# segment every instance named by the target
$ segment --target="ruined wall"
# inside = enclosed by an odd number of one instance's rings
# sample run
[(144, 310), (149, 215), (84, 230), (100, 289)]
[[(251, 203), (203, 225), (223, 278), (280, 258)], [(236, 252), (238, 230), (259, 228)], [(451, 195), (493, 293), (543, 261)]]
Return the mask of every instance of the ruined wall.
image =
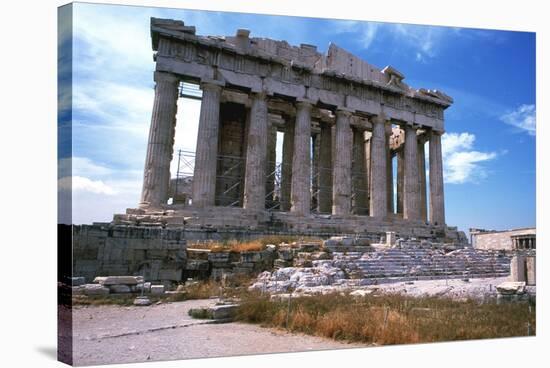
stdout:
[[(94, 225), (87, 225), (73, 226), (73, 233), (72, 251), (73, 276), (84, 276), (89, 283), (95, 276), (143, 275), (147, 281), (180, 281), (186, 260), (186, 242), (183, 230), (154, 228), (131, 226)], [(70, 252), (69, 249), (59, 251)]]
[(496, 250), (512, 250), (512, 241), (511, 237), (515, 235), (526, 234), (536, 234), (536, 228), (527, 228), (525, 229), (519, 229), (507, 231), (498, 232), (478, 233), (472, 233), (472, 243), (473, 247), (477, 249)]

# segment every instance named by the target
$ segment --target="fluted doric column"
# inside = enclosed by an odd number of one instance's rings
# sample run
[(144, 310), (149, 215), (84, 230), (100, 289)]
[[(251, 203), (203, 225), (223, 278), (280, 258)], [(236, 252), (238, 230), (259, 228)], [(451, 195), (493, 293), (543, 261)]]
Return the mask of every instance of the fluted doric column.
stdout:
[(423, 135), (418, 138), (418, 164), (419, 176), (418, 174), (419, 182), (419, 187), (420, 195), (419, 193), (420, 209), (420, 217), (421, 221), (426, 222), (427, 220), (427, 209), (426, 176), (425, 151), (424, 143), (425, 143)]
[(383, 113), (372, 119), (373, 128), (371, 140), (371, 153), (370, 157), (371, 161), (370, 168), (371, 172), (370, 199), (370, 215), (374, 217), (387, 217), (387, 180), (386, 145), (387, 147), (385, 128), (386, 118)]
[(283, 138), (283, 142), (281, 172), (281, 196), (280, 200), (281, 206), (281, 210), (285, 211), (289, 211), (291, 206), (290, 201), (291, 195), (292, 167), (294, 144), (294, 122), (287, 119)]
[(319, 194), (318, 198), (319, 202), (319, 213), (330, 213), (332, 210), (332, 150), (331, 125), (322, 122), (321, 126), (320, 141), (319, 164)]
[(429, 148), (429, 174), (430, 184), (429, 182), (430, 190), (430, 222), (434, 225), (445, 225), (444, 195), (443, 174), (442, 154), (441, 147), (441, 133), (434, 131), (432, 131), (430, 135)]
[(353, 132), (353, 148), (352, 171), (352, 201), (353, 213), (359, 215), (365, 215), (368, 213), (367, 206), (368, 199), (367, 188), (367, 173), (368, 173), (365, 161), (365, 135), (363, 130), (355, 129)]
[(364, 131), (363, 135), (365, 143), (364, 146), (364, 153), (365, 175), (365, 183), (366, 187), (365, 200), (365, 214), (368, 215), (370, 214), (370, 195), (371, 191), (370, 189), (372, 184), (371, 173), (371, 145), (372, 131)]
[(387, 172), (386, 176), (387, 188), (387, 205), (388, 211), (389, 215), (394, 213), (394, 204), (393, 171), (393, 167), (392, 154), (389, 143), (392, 132), (392, 128), (389, 123), (386, 129), (386, 168)]
[(333, 197), (332, 214), (337, 215), (346, 215), (350, 214), (351, 208), (351, 166), (353, 142), (353, 132), (350, 123), (351, 111), (341, 109), (337, 109), (336, 114), (335, 143), (333, 173)]
[(404, 219), (413, 220), (420, 220), (420, 192), (418, 174), (418, 144), (417, 140), (416, 129), (409, 125), (405, 125), (404, 162), (404, 203), (403, 214)]
[(291, 212), (301, 215), (306, 215), (310, 213), (311, 193), (310, 194), (311, 172), (311, 151), (310, 147), (311, 131), (311, 103), (304, 101), (300, 101), (296, 103), (297, 110), (296, 113), (296, 120), (294, 129), (294, 133), (291, 188)]
[(266, 204), (267, 208), (272, 208), (274, 204), (275, 189), (275, 185), (276, 157), (277, 128), (277, 127), (268, 119), (268, 130), (267, 147), (266, 170), (266, 182), (265, 186), (266, 200)]
[(311, 194), (311, 209), (318, 210), (319, 206), (319, 173), (320, 135), (319, 133), (312, 133), (311, 139), (312, 141), (312, 160), (311, 158), (312, 166), (312, 177)]
[(216, 172), (217, 164), (218, 143), (220, 116), (220, 98), (222, 89), (219, 82), (201, 82), (202, 96), (197, 141), (192, 193), (192, 205), (198, 207), (213, 206), (215, 202)]
[(396, 154), (397, 160), (397, 192), (396, 201), (397, 199), (396, 208), (396, 213), (402, 215), (403, 215), (404, 199), (404, 151), (403, 147), (398, 150)]
[(261, 210), (265, 209), (266, 171), (267, 146), (268, 142), (268, 113), (266, 97), (265, 93), (253, 93), (250, 114), (250, 121), (248, 130), (244, 192), (244, 197), (243, 208), (251, 210)]
[(154, 78), (156, 83), (154, 101), (144, 171), (144, 176), (140, 207), (156, 207), (166, 203), (170, 178), (170, 163), (172, 159), (177, 107), (178, 91), (179, 80), (177, 76), (169, 73), (159, 72), (155, 72)]

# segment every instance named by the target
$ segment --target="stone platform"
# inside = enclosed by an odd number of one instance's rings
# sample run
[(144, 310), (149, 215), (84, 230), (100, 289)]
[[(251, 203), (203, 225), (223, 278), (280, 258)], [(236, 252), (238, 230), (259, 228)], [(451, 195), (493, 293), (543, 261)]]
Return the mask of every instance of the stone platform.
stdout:
[(389, 231), (396, 232), (396, 237), (423, 239), (435, 242), (458, 243), (467, 243), (466, 235), (455, 227), (445, 226), (436, 226), (426, 222), (406, 220), (396, 214), (383, 218), (378, 218), (369, 216), (349, 215), (312, 214), (305, 216), (290, 212), (276, 211), (252, 211), (241, 208), (216, 206), (201, 208), (187, 207), (175, 205), (166, 205), (161, 210), (128, 209), (126, 214), (119, 214), (114, 216), (113, 224), (125, 226), (137, 226), (171, 228), (183, 228), (189, 234), (194, 233), (198, 236), (201, 232), (220, 233), (238, 233), (281, 234), (329, 237), (336, 235), (345, 235), (366, 237), (376, 242)]

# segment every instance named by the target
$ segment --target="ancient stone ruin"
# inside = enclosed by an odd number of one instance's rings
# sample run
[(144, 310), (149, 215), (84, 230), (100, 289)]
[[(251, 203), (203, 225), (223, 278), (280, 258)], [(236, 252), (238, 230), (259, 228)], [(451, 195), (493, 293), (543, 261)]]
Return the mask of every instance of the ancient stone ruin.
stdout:
[[(114, 217), (113, 222), (71, 227), (73, 273), (90, 281), (97, 276), (127, 275), (142, 276), (148, 281), (175, 283), (189, 278), (220, 277), (227, 273), (251, 275), (281, 267), (310, 267), (313, 261), (332, 261), (338, 252), (358, 252), (358, 259), (348, 260), (364, 270), (362, 279), (396, 277), (436, 277), (463, 273), (484, 274), (470, 269), (470, 264), (489, 265), (488, 273), (509, 272), (509, 263), (503, 270), (479, 251), (466, 262), (459, 251), (455, 257), (443, 257), (446, 252), (463, 248), (468, 244), (465, 234), (445, 223), (441, 137), (444, 132), (444, 111), (454, 101), (441, 91), (413, 88), (404, 83), (405, 76), (390, 65), (380, 70), (332, 43), (324, 54), (311, 45), (292, 46), (283, 41), (252, 37), (247, 30), (238, 30), (235, 36), (202, 36), (181, 21), (151, 18), (151, 33), (156, 69), (154, 76), (156, 85), (140, 205)], [(327, 240), (324, 258), (313, 259), (290, 256), (290, 251), (230, 254), (191, 249), (190, 245), (212, 240), (247, 240), (270, 234), (328, 239), (335, 236), (349, 240), (353, 245)], [(199, 99), (201, 103), (196, 152), (174, 155), (177, 100), (183, 96)], [(391, 249), (406, 244), (421, 244), (434, 252), (391, 250), (373, 254), (370, 244), (380, 244)], [(189, 175), (179, 175), (179, 160), (191, 167)], [(178, 173), (170, 172), (171, 161), (178, 161)], [(426, 163), (426, 141), (429, 148), (429, 159)], [(283, 151), (277, 153), (278, 139)], [(376, 274), (374, 264), (381, 264)], [(401, 265), (393, 269), (394, 260)], [(394, 171), (397, 185), (394, 193)], [(371, 255), (359, 256), (369, 250)]]
[[(405, 76), (390, 65), (380, 70), (334, 44), (330, 45), (326, 54), (311, 45), (290, 46), (287, 42), (249, 36), (251, 31), (239, 29), (234, 36), (203, 36), (196, 34), (196, 28), (175, 20), (151, 18), (151, 32), (156, 68), (154, 76), (156, 85), (140, 207), (114, 217), (114, 224), (173, 227), (202, 228), (328, 234), (381, 234), (393, 230), (404, 236), (464, 241), (463, 235), (445, 224), (441, 139), (444, 129), (444, 111), (454, 101), (441, 91), (410, 87), (404, 82)], [(181, 182), (170, 171), (170, 164), (174, 157), (177, 101), (184, 85), (197, 85), (201, 101), (199, 125), (192, 180), (181, 181), (189, 190), (182, 196), (173, 186)], [(277, 136), (283, 138), (282, 163), (275, 162)], [(397, 167), (397, 191), (394, 204), (393, 182), (394, 160)], [(429, 142), (429, 163), (425, 157), (425, 142)], [(430, 179), (427, 184), (426, 168)]]

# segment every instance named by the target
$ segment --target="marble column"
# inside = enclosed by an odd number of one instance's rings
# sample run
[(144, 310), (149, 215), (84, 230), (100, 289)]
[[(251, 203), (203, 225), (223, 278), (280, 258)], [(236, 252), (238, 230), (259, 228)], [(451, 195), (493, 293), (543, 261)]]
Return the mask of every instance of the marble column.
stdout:
[(371, 153), (371, 142), (372, 132), (368, 131), (364, 131), (364, 139), (365, 143), (364, 148), (365, 176), (366, 193), (365, 194), (365, 208), (366, 206), (365, 214), (370, 215), (370, 195), (371, 191), (370, 191), (372, 179), (371, 178), (371, 161), (370, 157)]
[(396, 153), (397, 159), (397, 194), (396, 213), (403, 215), (404, 193), (403, 188), (404, 190), (404, 150), (402, 146)]
[(356, 128), (353, 132), (353, 154), (352, 167), (353, 213), (359, 215), (365, 215), (368, 213), (367, 206), (367, 178), (366, 176), (367, 170), (365, 162), (365, 144), (364, 131)]
[(403, 215), (404, 219), (412, 220), (416, 221), (420, 220), (420, 192), (418, 174), (418, 147), (416, 129), (409, 125), (405, 125), (405, 132), (404, 155), (404, 202)]
[(243, 208), (256, 211), (265, 210), (266, 171), (266, 167), (268, 136), (268, 113), (266, 97), (265, 93), (252, 93), (249, 129), (248, 127), (245, 173), (245, 178)]
[(281, 178), (281, 197), (280, 201), (281, 205), (281, 210), (286, 211), (290, 210), (291, 187), (292, 177), (292, 165), (294, 145), (294, 122), (287, 118), (283, 140)]
[(326, 123), (322, 123), (321, 126), (320, 140), (319, 165), (319, 211), (321, 213), (331, 213), (332, 209), (332, 149), (331, 126)]
[(294, 144), (292, 164), (291, 193), (291, 212), (301, 215), (307, 215), (310, 213), (311, 193), (310, 189), (311, 183), (311, 126), (311, 111), (312, 107), (311, 103), (304, 101), (300, 101), (296, 103), (296, 120), (294, 130)]
[(371, 167), (370, 204), (370, 216), (382, 218), (387, 216), (387, 181), (386, 146), (387, 146), (385, 129), (386, 117), (382, 114), (372, 118), (373, 130), (371, 140), (371, 153), (370, 157), (371, 161), (370, 165)]
[(386, 162), (387, 173), (386, 177), (387, 185), (387, 201), (388, 213), (393, 214), (394, 212), (394, 201), (393, 178), (393, 166), (392, 153), (389, 144), (389, 139), (391, 135), (391, 129), (389, 134), (387, 134), (386, 155), (387, 155)]
[(320, 138), (320, 134), (316, 133), (311, 135), (312, 145), (312, 185), (311, 190), (312, 194), (311, 203), (311, 208), (317, 210), (319, 206), (319, 170)]
[(155, 88), (155, 94), (145, 163), (144, 172), (144, 176), (140, 207), (157, 207), (166, 203), (168, 196), (168, 192), (170, 177), (170, 164), (172, 159), (177, 107), (178, 91), (179, 80), (177, 76), (169, 73), (159, 72), (155, 72), (154, 78), (156, 83)]
[(445, 225), (444, 197), (443, 170), (441, 144), (441, 132), (432, 131), (430, 135), (429, 148), (429, 154), (430, 204), (430, 223), (434, 225)]
[(216, 172), (217, 164), (218, 142), (220, 119), (220, 99), (222, 88), (218, 82), (201, 82), (202, 98), (199, 121), (194, 172), (192, 187), (192, 205), (198, 207), (214, 206), (215, 202)]
[(426, 176), (425, 153), (424, 139), (422, 136), (418, 138), (418, 169), (419, 173), (418, 177), (419, 179), (420, 201), (420, 218), (422, 222), (427, 222), (427, 207), (426, 180)]
[(343, 109), (337, 109), (336, 116), (335, 143), (333, 173), (333, 197), (332, 214), (337, 215), (349, 215), (351, 210), (351, 166), (353, 142), (353, 134), (350, 122), (351, 112)]
[(276, 159), (276, 151), (277, 131), (277, 127), (271, 122), (268, 129), (267, 148), (266, 175), (266, 184), (265, 188), (266, 194), (266, 204), (267, 208), (273, 207), (275, 198), (275, 181)]

